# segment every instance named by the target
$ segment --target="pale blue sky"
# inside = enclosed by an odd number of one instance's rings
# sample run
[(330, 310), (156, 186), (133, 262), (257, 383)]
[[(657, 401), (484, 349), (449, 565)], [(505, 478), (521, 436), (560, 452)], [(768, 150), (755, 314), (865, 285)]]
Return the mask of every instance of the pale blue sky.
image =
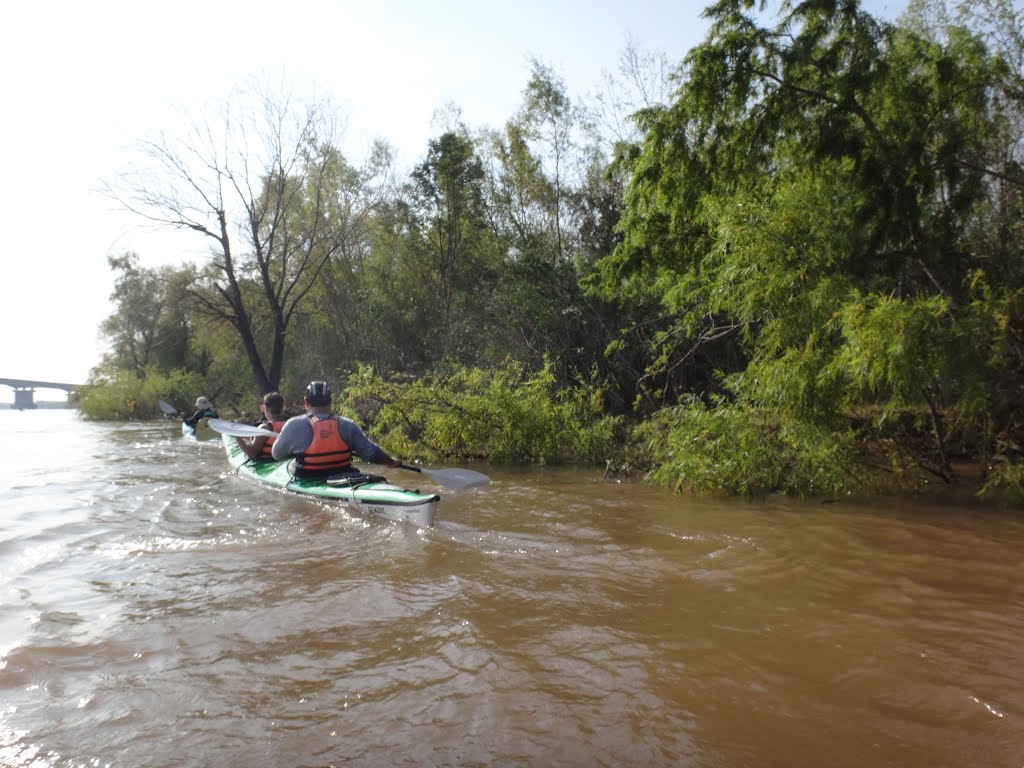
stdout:
[[(111, 277), (106, 255), (135, 249), (150, 264), (199, 258), (204, 244), (194, 236), (147, 233), (96, 190), (130, 162), (133, 141), (180, 128), (182, 110), (200, 110), (204, 103), (226, 98), (237, 83), (253, 75), (283, 76), (304, 90), (331, 97), (348, 118), (347, 150), (356, 156), (377, 136), (397, 146), (402, 166), (415, 164), (436, 132), (430, 123), (435, 110), (450, 101), (459, 106), (468, 127), (499, 126), (517, 110), (529, 73), (528, 56), (536, 56), (561, 75), (574, 98), (598, 86), (603, 70), (614, 69), (629, 37), (646, 50), (663, 52), (675, 63), (704, 36), (703, 1), (518, 0), (510, 3), (479, 0), (335, 0), (246, 0), (182, 0), (172, 3), (94, 1), (8, 4), (1, 13), (0, 56), (5, 117), (0, 123), (0, 145), (5, 149), (5, 179), (0, 188), (5, 296), (0, 308), (4, 346), (0, 376), (81, 383), (102, 354), (97, 327), (110, 312)], [(890, 17), (905, 3), (877, 0), (865, 6)], [(10, 389), (0, 386), (0, 403), (14, 399)]]

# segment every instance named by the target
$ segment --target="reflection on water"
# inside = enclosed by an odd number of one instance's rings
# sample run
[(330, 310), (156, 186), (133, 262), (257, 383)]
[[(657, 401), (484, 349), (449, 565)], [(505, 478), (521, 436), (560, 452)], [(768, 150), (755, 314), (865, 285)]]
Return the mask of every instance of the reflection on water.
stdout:
[[(68, 411), (0, 412), (10, 446), (0, 482), (0, 766), (488, 765), (589, 766), (1020, 766), (1024, 761), (1024, 672), (1021, 668), (1024, 590), (1020, 585), (1024, 526), (1016, 516), (954, 506), (932, 507), (893, 502), (853, 506), (770, 500), (757, 503), (692, 499), (632, 483), (602, 483), (600, 470), (489, 469), (491, 486), (444, 495), (436, 526), (424, 530), (353, 516), (333, 506), (269, 490), (231, 474), (219, 446), (183, 441), (175, 423), (89, 424)], [(391, 480), (416, 484), (425, 478), (395, 474)]]

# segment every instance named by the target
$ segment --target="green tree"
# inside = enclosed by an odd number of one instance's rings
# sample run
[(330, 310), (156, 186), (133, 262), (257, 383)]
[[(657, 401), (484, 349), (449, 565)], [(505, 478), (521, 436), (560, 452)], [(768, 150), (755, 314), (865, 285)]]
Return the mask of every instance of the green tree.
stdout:
[[(687, 391), (706, 395), (681, 411), (697, 414), (706, 406), (763, 410), (777, 428), (811, 424), (832, 430), (839, 441), (853, 425), (853, 409), (879, 403), (877, 427), (899, 407), (924, 408), (933, 438), (933, 468), (948, 477), (949, 416), (955, 412), (961, 439), (973, 433), (974, 450), (986, 453), (987, 420), (1001, 412), (1006, 390), (985, 385), (985, 381), (1021, 380), (1021, 369), (1009, 370), (1002, 350), (1016, 347), (1022, 327), (1013, 307), (1021, 286), (1018, 278), (1006, 283), (1012, 262), (975, 252), (972, 240), (998, 181), (1018, 185), (1019, 169), (992, 147), (1020, 93), (1008, 88), (1006, 60), (989, 54), (979, 37), (963, 27), (949, 30), (942, 43), (876, 20), (851, 1), (784, 4), (778, 24), (761, 27), (752, 1), (721, 0), (706, 11), (712, 22), (707, 40), (688, 55), (677, 101), (643, 111), (638, 118), (645, 134), (641, 151), (623, 156), (630, 174), (620, 247), (599, 265), (605, 294), (658, 308), (661, 322), (651, 337), (649, 372), (666, 382), (668, 401)], [(684, 369), (718, 373), (718, 390), (693, 376), (669, 376)], [(728, 395), (725, 401), (707, 396), (714, 391)]]
[(208, 353), (198, 338), (196, 327), (197, 312), (190, 293), (197, 280), (197, 272), (193, 264), (185, 264), (180, 266), (166, 266), (159, 270), (162, 283), (162, 310), (158, 319), (153, 348), (153, 362), (159, 372), (168, 373), (177, 369), (200, 372), (204, 370)]
[(577, 153), (575, 131), (581, 119), (581, 112), (569, 98), (564, 81), (548, 66), (536, 59), (531, 59), (531, 75), (524, 92), (524, 102), (517, 120), (518, 128), (532, 145), (532, 154), (542, 162), (539, 168), (546, 182), (540, 189), (547, 214), (550, 229), (554, 236), (554, 259), (565, 260), (572, 244), (567, 241), (565, 215), (566, 196)]
[(483, 193), (484, 169), (473, 142), (464, 131), (448, 131), (438, 138), (430, 141), (426, 157), (411, 173), (408, 197), (411, 227), (423, 252), (429, 283), (433, 288), (433, 301), (438, 317), (436, 350), (442, 359), (452, 354), (456, 340), (468, 329), (460, 321), (476, 314), (471, 307), (486, 290), (491, 248)]
[(101, 324), (101, 331), (110, 343), (109, 362), (115, 367), (129, 372), (142, 380), (153, 358), (159, 322), (164, 304), (164, 285), (160, 275), (156, 270), (140, 267), (138, 254), (130, 251), (118, 256), (108, 256), (108, 263), (111, 269), (119, 271), (121, 275), (116, 279), (111, 299), (117, 309)]
[(547, 182), (542, 171), (541, 160), (533, 154), (521, 125), (514, 120), (507, 123), (502, 133), (492, 132), (486, 136), (487, 156), (489, 163), (485, 166), (489, 221), (503, 253), (511, 259), (524, 254), (543, 254), (549, 260), (552, 249), (548, 244)]
[(472, 228), (479, 228), (483, 220), (483, 201), (481, 190), (483, 169), (470, 138), (453, 132), (449, 132), (429, 142), (426, 159), (414, 168), (412, 175), (412, 200), (417, 214), (417, 222), (430, 252), (436, 284), (436, 300), (444, 318), (449, 313), (459, 271), (470, 257), (469, 248), (473, 234)]

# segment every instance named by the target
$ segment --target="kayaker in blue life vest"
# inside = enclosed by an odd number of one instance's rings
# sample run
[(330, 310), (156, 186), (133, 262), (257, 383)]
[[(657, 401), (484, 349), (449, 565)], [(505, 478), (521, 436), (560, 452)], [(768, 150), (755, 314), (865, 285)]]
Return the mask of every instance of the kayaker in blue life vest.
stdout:
[(287, 421), (272, 446), (272, 456), (276, 461), (294, 457), (296, 461), (294, 473), (297, 477), (321, 477), (355, 471), (350, 464), (353, 453), (368, 462), (396, 467), (402, 462), (392, 458), (369, 438), (353, 420), (331, 413), (331, 390), (325, 381), (312, 381), (306, 390), (304, 401), (307, 415), (293, 417)]
[(251, 459), (267, 460), (272, 459), (271, 448), (276, 439), (269, 435), (270, 432), (279, 434), (287, 420), (283, 417), (284, 404), (284, 397), (277, 392), (270, 392), (264, 396), (259, 408), (264, 418), (257, 426), (268, 430), (269, 437), (256, 437), (245, 439), (236, 436), (236, 441), (243, 452)]
[(199, 396), (195, 403), (196, 410), (190, 417), (183, 419), (184, 423), (194, 430), (200, 419), (205, 418), (217, 418), (218, 416), (212, 405), (211, 401), (206, 396)]

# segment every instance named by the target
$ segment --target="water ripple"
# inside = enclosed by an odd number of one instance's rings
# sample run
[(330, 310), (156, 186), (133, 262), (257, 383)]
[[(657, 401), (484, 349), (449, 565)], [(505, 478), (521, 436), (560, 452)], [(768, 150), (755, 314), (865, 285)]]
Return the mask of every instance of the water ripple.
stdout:
[[(231, 475), (219, 447), (181, 441), (175, 421), (105, 426), (40, 412), (12, 427), (21, 451), (0, 486), (0, 764), (19, 766), (319, 765), (794, 766), (1020, 765), (1024, 692), (1019, 649), (1024, 630), (1024, 523), (1014, 516), (904, 503), (829, 505), (773, 499), (758, 502), (693, 499), (635, 483), (602, 483), (600, 469), (488, 468), (492, 485), (443, 496), (437, 526), (421, 530), (360, 517), (334, 505), (271, 491)], [(55, 434), (68, 441), (69, 461), (55, 472), (44, 459)]]

